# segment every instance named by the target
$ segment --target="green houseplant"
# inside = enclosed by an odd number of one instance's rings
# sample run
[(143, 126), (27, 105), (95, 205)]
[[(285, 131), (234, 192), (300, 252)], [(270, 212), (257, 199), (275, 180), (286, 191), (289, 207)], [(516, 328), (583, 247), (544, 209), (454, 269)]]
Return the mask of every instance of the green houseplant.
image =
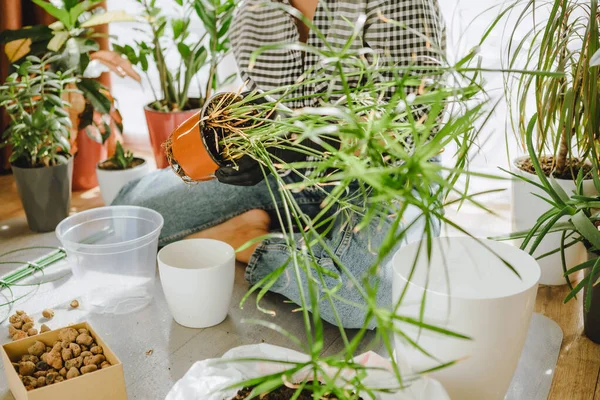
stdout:
[(137, 157), (130, 151), (124, 150), (120, 142), (117, 141), (114, 154), (109, 158), (97, 164), (96, 171), (103, 200), (106, 205), (110, 205), (112, 201), (116, 196), (121, 188), (127, 183), (132, 180), (140, 178), (149, 172), (149, 164), (142, 158)]
[[(178, 9), (180, 16), (176, 18), (168, 18), (157, 5), (155, 0), (135, 0), (142, 5), (142, 17), (147, 23), (146, 40), (138, 41), (133, 45), (114, 45), (115, 50), (124, 55), (132, 64), (136, 65), (147, 75), (153, 61), (159, 76), (160, 88), (152, 88), (154, 100), (145, 107), (145, 111), (151, 142), (158, 168), (169, 166), (161, 146), (170, 132), (202, 107), (205, 99), (222, 83), (217, 73), (217, 66), (229, 49), (228, 30), (232, 18), (235, 5), (235, 0), (173, 0), (171, 4)], [(199, 72), (205, 65), (209, 68), (207, 81), (203, 89), (199, 86), (199, 98), (189, 98), (190, 90)], [(206, 32), (199, 38), (190, 38), (190, 24), (195, 13), (200, 17)], [(174, 52), (179, 62), (172, 67), (167, 60), (172, 60)]]
[[(373, 327), (389, 354), (394, 354), (390, 336), (405, 334), (396, 323), (401, 319), (421, 328), (427, 334), (434, 332), (456, 337), (461, 334), (423, 323), (422, 319), (410, 319), (377, 303), (382, 265), (405, 239), (411, 226), (405, 225), (408, 205), (417, 207), (422, 214), (424, 229), (423, 253), (427, 253), (439, 219), (464, 232), (462, 228), (443, 216), (442, 207), (447, 195), (454, 194), (459, 202), (468, 202), (485, 209), (475, 198), (455, 184), (460, 177), (471, 174), (467, 170), (469, 149), (480, 131), (474, 122), (488, 114), (478, 69), (471, 64), (477, 61), (473, 52), (455, 64), (399, 66), (382, 64), (375, 67), (351, 50), (349, 44), (336, 48), (317, 49), (304, 45), (305, 51), (318, 53), (324, 69), (337, 71), (342, 82), (357, 75), (364, 78), (360, 86), (319, 93), (319, 106), (292, 111), (273, 101), (259, 102), (270, 96), (277, 98), (296, 95), (296, 87), (328, 81), (329, 77), (307, 71), (303, 82), (264, 93), (253, 93), (217, 108), (217, 112), (204, 114), (187, 129), (226, 131), (215, 135), (221, 153), (233, 165), (244, 157), (253, 158), (266, 173), (270, 172), (278, 187), (271, 194), (274, 203), (279, 204), (277, 219), (282, 231), (257, 239), (283, 238), (291, 254), (288, 262), (275, 270), (251, 288), (250, 293), (257, 293), (257, 307), (269, 315), (268, 319), (250, 322), (271, 328), (288, 338), (308, 355), (308, 361), (299, 363), (289, 362), (287, 371), (238, 383), (251, 388), (244, 391), (246, 396), (268, 398), (267, 394), (282, 386), (293, 387), (297, 397), (306, 388), (316, 398), (357, 399), (357, 393), (368, 393), (373, 398), (379, 391), (364, 385), (365, 368), (351, 361), (361, 346), (374, 337), (367, 332)], [(323, 233), (335, 229), (334, 220), (329, 212), (333, 210), (353, 227), (353, 231), (368, 231), (369, 223), (382, 215), (389, 215), (394, 226), (382, 244), (371, 248), (377, 259), (363, 276), (354, 276), (325, 241)], [(340, 318), (332, 302), (340, 299), (339, 291), (347, 285), (360, 288), (361, 305), (349, 302), (364, 319), (364, 324), (352, 334), (339, 327), (345, 350), (335, 355), (323, 356), (324, 336), (320, 310), (327, 306), (333, 308), (339, 325)], [(261, 309), (261, 300), (280, 278), (291, 275), (298, 276), (299, 308), (306, 332), (295, 334), (278, 325), (273, 311)], [(334, 187), (321, 204), (322, 212), (315, 218), (307, 217), (291, 193), (309, 189), (322, 192), (326, 187)], [(318, 263), (309, 244), (320, 243), (336, 268), (326, 268)], [(312, 156), (312, 161), (287, 162), (276, 155), (285, 149)], [(429, 161), (450, 145), (456, 145), (456, 152), (445, 166)], [(390, 390), (407, 387), (411, 382), (392, 359), (396, 380)], [(344, 388), (326, 373), (330, 368), (336, 377), (346, 373), (353, 377)], [(298, 173), (304, 178), (296, 184), (290, 184), (280, 177), (287, 172)], [(173, 168), (184, 179), (190, 178), (174, 152)], [(303, 45), (276, 44), (262, 49), (253, 55), (254, 61), (261, 51), (290, 48)], [(415, 118), (410, 106), (428, 110), (422, 118)], [(306, 381), (293, 381), (297, 371), (308, 371)], [(377, 101), (387, 89), (394, 93), (388, 102)], [(430, 81), (439, 82), (452, 77), (453, 85), (425, 84)], [(339, 283), (331, 286), (326, 283), (331, 277)], [(304, 21), (312, 30), (319, 31), (308, 21)], [(382, 81), (376, 78), (387, 74), (389, 78)]]
[(65, 1), (56, 6), (44, 0), (33, 1), (58, 21), (49, 26), (41, 25), (15, 30), (8, 30), (0, 33), (0, 42), (6, 44), (5, 51), (10, 61), (15, 62), (28, 54), (40, 56), (47, 53), (60, 55), (52, 64), (52, 70), (73, 70), (78, 78), (77, 86), (80, 92), (69, 94), (68, 100), (71, 104), (69, 111), (73, 127), (71, 131), (72, 152), (75, 156), (73, 184), (74, 189), (88, 189), (97, 186), (95, 166), (106, 154), (107, 150), (104, 144), (113, 132), (122, 132), (122, 119), (108, 90), (97, 79), (98, 75), (94, 70), (95, 63), (100, 63), (121, 76), (128, 76), (138, 81), (140, 77), (132, 68), (129, 62), (113, 52), (99, 49), (99, 45), (96, 39), (104, 36), (96, 31), (96, 27), (112, 22), (125, 21), (133, 21), (134, 17), (128, 15), (122, 11), (107, 12), (97, 6), (100, 0), (74, 1)]
[(11, 119), (10, 125), (3, 135), (3, 142), (13, 147), (10, 160), (30, 228), (35, 231), (52, 231), (62, 219), (68, 216), (71, 191), (72, 159), (70, 155), (69, 129), (71, 125), (67, 109), (70, 105), (63, 99), (63, 95), (75, 89), (67, 89), (77, 82), (72, 70), (52, 72), (49, 68), (52, 63), (57, 61), (57, 56), (46, 56), (41, 59), (35, 56), (28, 56), (8, 78), (0, 88), (0, 107), (6, 110)]
[[(528, 139), (528, 147), (533, 166), (539, 181), (534, 181), (522, 176), (517, 177), (538, 188), (544, 195), (543, 199), (549, 209), (539, 217), (534, 227), (528, 230), (515, 233), (504, 239), (523, 239), (522, 248), (529, 248), (532, 254), (548, 234), (558, 234), (560, 238), (559, 247), (549, 252), (559, 256), (562, 261), (563, 275), (571, 290), (565, 299), (566, 303), (583, 290), (584, 294), (583, 306), (585, 334), (596, 343), (600, 343), (600, 292), (597, 286), (600, 280), (600, 211), (600, 198), (597, 194), (591, 195), (585, 193), (584, 172), (580, 170), (575, 181), (576, 190), (569, 194), (551, 177), (546, 177), (542, 163), (535, 152), (535, 146), (530, 135)], [(574, 267), (567, 265), (565, 254), (568, 248), (580, 244), (584, 245), (587, 251), (587, 259)], [(600, 177), (598, 173), (599, 164), (597, 147), (592, 147), (590, 151), (592, 181), (597, 193), (600, 193)], [(570, 277), (583, 270), (586, 275), (573, 287)], [(529, 131), (533, 131), (535, 124), (535, 118), (529, 123)], [(588, 134), (592, 140), (593, 134), (590, 128)]]
[[(530, 138), (533, 151), (546, 177), (552, 177), (568, 194), (576, 189), (575, 180), (579, 175), (579, 171), (583, 171), (585, 194), (595, 192), (591, 179), (589, 157), (598, 137), (598, 127), (600, 119), (597, 108), (599, 94), (597, 78), (597, 69), (592, 66), (592, 57), (599, 46), (597, 21), (598, 1), (582, 2), (570, 0), (555, 0), (549, 3), (549, 9), (537, 9), (546, 7), (546, 3), (517, 1), (512, 7), (523, 6), (510, 37), (508, 68), (521, 67), (525, 58), (524, 68), (557, 72), (561, 77), (525, 74), (517, 76), (513, 74), (506, 74), (507, 98), (511, 106), (513, 129), (523, 148), (527, 149), (527, 142)], [(530, 155), (514, 158), (511, 167), (512, 173), (528, 178), (513, 180), (513, 230), (520, 231), (533, 227), (540, 215), (548, 206), (538, 197), (546, 194), (536, 185), (530, 185), (528, 181), (540, 183)], [(565, 284), (561, 267), (562, 263), (558, 254), (540, 257), (559, 247), (560, 234), (547, 234), (537, 248), (537, 255), (542, 269), (541, 283), (553, 285)], [(578, 264), (585, 253), (582, 245), (567, 248), (565, 255), (567, 265), (572, 266)], [(530, 17), (534, 22), (534, 27), (522, 37), (519, 29)], [(527, 124), (535, 114), (535, 129), (527, 130)], [(540, 17), (546, 11), (550, 11), (547, 18)]]

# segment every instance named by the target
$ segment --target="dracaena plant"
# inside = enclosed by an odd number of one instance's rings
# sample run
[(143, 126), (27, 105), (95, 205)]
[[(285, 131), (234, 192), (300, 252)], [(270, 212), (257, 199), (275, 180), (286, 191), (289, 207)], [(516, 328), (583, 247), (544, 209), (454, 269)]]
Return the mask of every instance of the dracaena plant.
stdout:
[[(506, 74), (507, 99), (510, 103), (512, 126), (524, 149), (529, 135), (534, 136), (533, 144), (536, 155), (547, 176), (566, 179), (575, 179), (599, 138), (600, 115), (596, 106), (600, 99), (596, 68), (591, 67), (599, 61), (594, 55), (599, 46), (597, 17), (599, 11), (597, 0), (586, 2), (574, 0), (554, 0), (550, 1), (518, 0), (508, 8), (520, 9), (515, 27), (510, 36), (508, 68), (521, 67), (527, 69), (558, 72), (562, 75), (558, 80), (555, 76), (523, 74)], [(524, 34), (519, 30), (530, 18), (534, 23), (533, 28)], [(535, 129), (528, 131), (527, 124), (535, 114)], [(522, 168), (535, 172), (529, 160)], [(541, 17), (547, 13), (547, 18)]]
[(35, 56), (28, 56), (6, 80), (0, 88), (0, 107), (5, 109), (10, 118), (10, 124), (3, 134), (3, 143), (11, 145), (12, 151), (9, 161), (13, 164), (22, 167), (46, 167), (65, 163), (69, 155), (70, 146), (69, 139), (69, 130), (71, 124), (67, 110), (69, 104), (63, 98), (63, 94), (73, 90), (66, 88), (77, 82), (72, 70), (52, 72), (50, 65), (57, 61), (58, 55), (51, 56), (47, 55), (41, 59)]
[[(134, 45), (114, 45), (115, 50), (126, 56), (131, 63), (137, 66), (147, 75), (153, 61), (159, 76), (160, 88), (155, 88), (149, 80), (155, 100), (150, 105), (155, 111), (174, 112), (202, 107), (204, 100), (209, 97), (217, 87), (235, 76), (231, 76), (221, 81), (216, 68), (229, 50), (228, 32), (235, 6), (235, 0), (172, 0), (172, 6), (178, 10), (180, 16), (173, 18), (167, 17), (156, 3), (156, 0), (135, 0), (142, 5), (142, 17), (147, 23), (147, 29), (141, 31), (147, 35), (145, 40), (136, 41)], [(190, 89), (199, 72), (204, 66), (208, 66), (208, 78), (204, 88), (199, 87), (200, 99), (189, 98)], [(199, 38), (191, 38), (190, 27), (194, 13), (198, 15), (204, 25), (205, 33)], [(170, 65), (174, 53), (179, 59), (175, 65)]]
[[(121, 131), (120, 116), (112, 119), (112, 114), (116, 112), (114, 102), (107, 89), (90, 75), (91, 65), (96, 62), (104, 65), (121, 76), (128, 76), (138, 81), (141, 79), (128, 62), (117, 54), (107, 50), (100, 50), (96, 38), (104, 36), (94, 29), (98, 26), (113, 22), (124, 21), (132, 21), (136, 19), (122, 11), (107, 11), (97, 6), (102, 0), (64, 0), (60, 3), (43, 0), (31, 0), (57, 20), (49, 26), (41, 25), (15, 30), (6, 30), (0, 34), (0, 43), (5, 43), (5, 53), (11, 62), (16, 62), (30, 53), (39, 56), (46, 54), (58, 55), (50, 66), (54, 71), (72, 71), (78, 77), (77, 86), (86, 101), (79, 111), (77, 129), (83, 129), (94, 125), (97, 130), (86, 130), (91, 138), (102, 143), (111, 135), (111, 119)], [(94, 114), (100, 116), (94, 119)]]
[[(489, 110), (474, 52), (454, 64), (449, 63), (441, 53), (437, 62), (405, 66), (387, 65), (355, 52), (349, 42), (345, 46), (317, 48), (296, 44), (275, 44), (258, 49), (251, 58), (250, 65), (263, 51), (302, 48), (318, 55), (321, 62), (316, 68), (335, 72), (341, 83), (362, 77), (357, 87), (344, 86), (343, 90), (330, 90), (310, 95), (299, 89), (304, 85), (311, 87), (332, 80), (331, 76), (315, 70), (308, 71), (298, 83), (262, 93), (254, 93), (207, 116), (201, 123), (234, 133), (221, 138), (220, 144), (232, 163), (244, 156), (253, 158), (276, 182), (277, 190), (271, 193), (281, 231), (258, 239), (283, 238), (290, 253), (288, 262), (276, 269), (251, 288), (248, 294), (257, 292), (257, 307), (268, 315), (268, 319), (248, 322), (268, 327), (285, 336), (308, 355), (307, 361), (300, 363), (289, 362), (285, 372), (236, 383), (235, 387), (248, 386), (253, 388), (248, 398), (256, 397), (282, 385), (293, 383), (298, 396), (303, 389), (311, 389), (315, 398), (357, 399), (357, 393), (367, 393), (372, 399), (378, 392), (406, 388), (414, 377), (403, 376), (395, 360), (391, 360), (397, 381), (388, 388), (371, 388), (364, 384), (365, 368), (351, 361), (360, 347), (374, 338), (368, 331), (373, 328), (389, 354), (395, 353), (390, 338), (394, 333), (408, 339), (398, 322), (408, 323), (432, 334), (448, 335), (465, 339), (462, 335), (401, 315), (402, 296), (392, 305), (378, 303), (382, 265), (405, 240), (412, 225), (423, 224), (422, 254), (430, 255), (430, 245), (439, 220), (467, 234), (465, 230), (444, 215), (442, 206), (456, 202), (468, 202), (485, 211), (486, 207), (455, 183), (461, 177), (473, 174), (467, 170), (470, 148), (476, 141)], [(324, 232), (331, 230), (336, 218), (343, 218), (356, 231), (368, 235), (370, 223), (384, 215), (392, 224), (381, 245), (370, 249), (377, 258), (362, 276), (355, 276), (339, 258), (326, 240)], [(277, 324), (274, 311), (261, 308), (261, 299), (285, 273), (298, 277), (298, 310), (306, 326), (302, 335), (295, 335)], [(323, 306), (332, 309), (344, 346), (342, 353), (323, 356), (324, 328), (320, 313)], [(294, 191), (310, 189), (323, 193), (322, 211), (314, 218), (308, 218), (292, 195)], [(364, 324), (351, 336), (343, 327), (334, 301), (342, 301), (364, 316)], [(310, 162), (286, 162), (275, 155), (274, 148), (296, 151), (312, 157)], [(319, 106), (290, 110), (280, 104), (285, 100), (316, 98)], [(320, 244), (336, 268), (326, 268), (318, 262), (312, 246), (300, 244)], [(361, 302), (340, 298), (338, 290), (346, 283), (357, 289)], [(429, 161), (451, 146), (456, 149), (445, 165)], [(418, 209), (422, 216), (413, 223), (407, 223), (409, 206)], [(303, 179), (296, 184), (290, 184), (282, 177), (288, 172), (299, 174)], [(303, 382), (294, 382), (295, 372), (304, 371), (310, 378)], [(351, 376), (341, 388), (333, 376)], [(429, 357), (436, 357), (412, 341), (415, 347)], [(318, 29), (305, 18), (305, 23), (319, 35)], [(412, 113), (415, 108), (425, 112), (419, 118)], [(315, 142), (325, 150), (316, 151), (310, 142)], [(359, 20), (354, 32), (362, 31)], [(390, 24), (402, 24), (387, 19)]]
[[(513, 174), (515, 179), (521, 179), (541, 189), (545, 195), (544, 199), (548, 205), (548, 210), (539, 217), (535, 225), (527, 231), (517, 232), (505, 237), (497, 238), (501, 240), (516, 239), (522, 239), (521, 249), (525, 249), (530, 245), (529, 252), (533, 254), (546, 235), (557, 232), (561, 234), (561, 240), (560, 247), (540, 256), (542, 258), (555, 253), (560, 253), (566, 282), (571, 290), (565, 299), (565, 303), (572, 299), (584, 288), (588, 288), (587, 295), (584, 301), (585, 310), (589, 311), (592, 299), (592, 288), (599, 283), (600, 267), (600, 211), (600, 196), (584, 193), (584, 186), (583, 182), (586, 174), (580, 169), (575, 180), (576, 186), (575, 192), (568, 193), (551, 177), (547, 177), (536, 151), (536, 147), (531, 134), (536, 124), (536, 115), (528, 124), (527, 148), (539, 182), (535, 182), (519, 174)], [(580, 242), (584, 243), (589, 253), (596, 255), (583, 263), (568, 269), (564, 250)], [(600, 194), (600, 178), (598, 174), (599, 165), (597, 148), (590, 148), (590, 159), (592, 164), (591, 173), (596, 192)], [(577, 272), (586, 269), (591, 271), (574, 287), (571, 282), (571, 276)], [(590, 129), (587, 134), (592, 138), (594, 134)]]

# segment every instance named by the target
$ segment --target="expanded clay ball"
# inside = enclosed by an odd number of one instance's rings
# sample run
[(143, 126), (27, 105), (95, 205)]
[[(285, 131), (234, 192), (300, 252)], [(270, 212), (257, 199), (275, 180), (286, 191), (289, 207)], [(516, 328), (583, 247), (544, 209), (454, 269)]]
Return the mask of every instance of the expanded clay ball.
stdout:
[(49, 319), (53, 318), (54, 314), (54, 312), (53, 310), (48, 308), (42, 311), (42, 314), (44, 318)]
[(48, 353), (45, 353), (46, 356), (44, 360), (49, 365), (53, 368), (57, 370), (60, 370), (63, 366), (63, 361), (61, 355), (58, 351), (53, 350)]
[(99, 368), (94, 364), (89, 364), (91, 365), (87, 365), (80, 368), (80, 371), (82, 375), (96, 371)]
[(27, 333), (20, 330), (14, 334), (12, 338), (14, 342), (15, 341), (20, 340), (28, 337)]
[(10, 337), (12, 337), (17, 333), (18, 329), (11, 325), (9, 325), (8, 328), (8, 332)]
[(84, 345), (89, 347), (94, 342), (92, 337), (88, 334), (86, 333), (82, 333), (76, 337), (76, 343), (80, 345)]
[(79, 307), (79, 303), (78, 300), (72, 300), (70, 304), (71, 308), (77, 308)]
[(66, 341), (70, 343), (75, 341), (77, 338), (79, 334), (76, 329), (70, 328), (65, 328), (60, 331), (58, 335), (58, 339), (61, 341)]
[(80, 372), (77, 368), (73, 367), (72, 368), (71, 367), (67, 373), (66, 378), (69, 379), (79, 376), (80, 376)]
[(81, 367), (83, 364), (83, 357), (79, 356), (78, 357), (65, 361), (65, 368), (67, 368), (69, 370), (73, 368), (81, 368)]
[(51, 330), (46, 324), (42, 324), (40, 328), (40, 332), (42, 333), (47, 332)]
[(22, 322), (22, 318), (20, 314), (14, 314), (9, 317), (9, 322), (10, 324), (14, 324), (20, 322)]
[(26, 332), (30, 329), (34, 327), (34, 323), (32, 322), (27, 322), (22, 325), (21, 329)]
[(69, 348), (71, 351), (74, 357), (77, 357), (81, 355), (82, 351), (81, 347), (78, 344), (74, 343), (70, 343)]
[(28, 336), (34, 336), (38, 334), (38, 330), (34, 328), (32, 328), (27, 331)]
[(29, 361), (24, 361), (19, 364), (19, 374), (23, 376), (30, 376), (34, 374), (36, 367), (36, 366), (33, 362)]
[(46, 376), (46, 384), (49, 385), (54, 383), (56, 378), (59, 376), (57, 372), (53, 371), (52, 372), (48, 372)]
[(36, 341), (33, 345), (28, 348), (28, 353), (35, 356), (40, 357), (45, 351), (46, 347), (44, 343), (39, 341)]

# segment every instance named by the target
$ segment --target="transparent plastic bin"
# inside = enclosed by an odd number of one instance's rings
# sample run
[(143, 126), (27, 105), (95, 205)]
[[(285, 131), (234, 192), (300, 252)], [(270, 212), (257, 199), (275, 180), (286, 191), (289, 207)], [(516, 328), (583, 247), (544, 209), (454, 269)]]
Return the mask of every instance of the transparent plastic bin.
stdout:
[(163, 225), (163, 217), (155, 211), (143, 207), (127, 206), (109, 206), (84, 211), (71, 216), (62, 221), (56, 228), (56, 234), (65, 249), (72, 264), (73, 273), (83, 292), (85, 304), (94, 312), (100, 313), (123, 314), (136, 311), (146, 306), (152, 299), (156, 273), (156, 259), (159, 234)]

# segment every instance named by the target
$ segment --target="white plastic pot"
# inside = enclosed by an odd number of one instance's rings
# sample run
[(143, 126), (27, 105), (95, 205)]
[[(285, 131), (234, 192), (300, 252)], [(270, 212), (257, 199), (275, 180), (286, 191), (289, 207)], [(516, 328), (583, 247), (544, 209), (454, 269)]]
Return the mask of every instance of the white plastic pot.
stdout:
[[(398, 250), (393, 259), (394, 278), (393, 283), (393, 297), (397, 315), (419, 321), (422, 311), (424, 323), (464, 335), (473, 340), (468, 340), (421, 328), (414, 324), (399, 319), (396, 326), (405, 336), (395, 334), (395, 348), (399, 358), (404, 360), (412, 370), (406, 372), (425, 371), (453, 361), (459, 361), (452, 366), (430, 373), (431, 377), (440, 381), (452, 399), (469, 400), (487, 400), (504, 399), (514, 373), (526, 339), (535, 301), (540, 273), (540, 269), (535, 259), (525, 252), (511, 245), (499, 242), (462, 237), (458, 238), (439, 238), (433, 240), (431, 260), (427, 260), (427, 250), (424, 242), (415, 243)], [(411, 340), (436, 359), (427, 356), (405, 338)], [(519, 272), (520, 278), (505, 264), (499, 256)]]
[(101, 163), (97, 165), (96, 170), (99, 185), (102, 197), (105, 205), (110, 205), (121, 189), (124, 186), (129, 182), (142, 177), (147, 174), (150, 170), (149, 164), (144, 159), (143, 163), (135, 167), (123, 170), (110, 170), (100, 169), (99, 166)]
[[(512, 184), (512, 213), (513, 219), (512, 223), (514, 232), (527, 230), (534, 226), (538, 218), (549, 209), (550, 205), (536, 195), (548, 198), (548, 194), (539, 188), (525, 181), (514, 178)], [(560, 251), (551, 255), (538, 259), (542, 274), (540, 283), (546, 285), (566, 285)], [(537, 258), (561, 247), (561, 232), (547, 234), (534, 253), (534, 257)], [(565, 258), (567, 269), (575, 266), (586, 260), (586, 251), (584, 245), (579, 243), (565, 249)], [(516, 158), (511, 165), (511, 171), (537, 183), (540, 183), (538, 176), (517, 168), (517, 164), (528, 156)], [(568, 195), (572, 195), (576, 188), (573, 180), (555, 179)], [(596, 193), (592, 179), (584, 181), (584, 193), (589, 194)]]
[(175, 321), (181, 325), (192, 328), (205, 328), (219, 324), (225, 319), (228, 313), (233, 291), (235, 271), (235, 250), (228, 244), (217, 240), (209, 239), (188, 239), (172, 243), (160, 250), (157, 257), (162, 286), (169, 309)]

